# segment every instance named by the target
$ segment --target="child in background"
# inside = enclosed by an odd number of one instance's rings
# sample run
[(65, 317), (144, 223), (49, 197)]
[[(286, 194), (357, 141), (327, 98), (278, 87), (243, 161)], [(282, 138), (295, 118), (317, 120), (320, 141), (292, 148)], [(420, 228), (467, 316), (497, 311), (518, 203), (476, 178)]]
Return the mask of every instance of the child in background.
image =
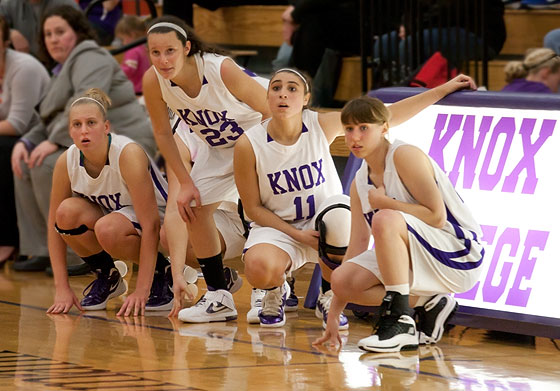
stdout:
[[(145, 72), (151, 65), (146, 49), (146, 45), (142, 44), (135, 47), (125, 52), (121, 67), (124, 72), (134, 85), (134, 90), (137, 95), (142, 95), (142, 78)], [(145, 36), (145, 26), (144, 22), (140, 17), (133, 15), (124, 15), (117, 24), (115, 30), (116, 37), (121, 41), (124, 46)]]

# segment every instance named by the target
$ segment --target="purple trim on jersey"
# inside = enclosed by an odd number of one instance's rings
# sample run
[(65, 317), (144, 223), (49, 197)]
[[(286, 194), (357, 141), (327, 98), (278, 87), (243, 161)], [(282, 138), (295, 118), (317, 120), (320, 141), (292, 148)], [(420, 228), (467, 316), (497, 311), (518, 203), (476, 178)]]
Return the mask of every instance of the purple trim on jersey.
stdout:
[(151, 164), (150, 163), (149, 169), (152, 180), (154, 184), (166, 202), (168, 197), (166, 192), (159, 180)]
[[(560, 94), (551, 94), (520, 92), (471, 91), (459, 91), (449, 95), (437, 102), (437, 105), (442, 105), (501, 108), (518, 109), (551, 110), (557, 110), (560, 105)], [(408, 97), (416, 95), (427, 90), (426, 88), (414, 87), (391, 87), (370, 91), (367, 95), (381, 99), (385, 103), (393, 103)]]
[[(302, 129), (301, 133), (307, 133), (308, 131), (308, 129), (304, 123), (302, 123)], [(271, 142), (275, 140), (267, 133), (267, 142)]]
[[(108, 142), (107, 159), (105, 165), (110, 165), (109, 156), (109, 152), (111, 144), (112, 138), (112, 136), (110, 132), (108, 135)], [(79, 165), (82, 167), (84, 167), (84, 160), (85, 158), (82, 151), (80, 149), (79, 154)]]
[(208, 81), (205, 76), (203, 76), (202, 85), (208, 84)]
[(136, 222), (132, 221), (131, 222), (134, 227), (135, 228), (141, 231), (142, 231), (142, 228), (140, 224)]
[(257, 74), (247, 69), (243, 68), (242, 68), (244, 72), (248, 75), (252, 77), (257, 77)]
[(464, 239), (465, 249), (454, 252), (449, 252), (434, 248), (412, 227), (407, 223), (407, 230), (412, 233), (420, 244), (438, 261), (448, 267), (460, 270), (470, 270), (475, 269), (480, 266), (484, 257), (484, 249), (482, 249), (480, 261), (472, 262), (457, 262), (452, 259), (463, 257), (470, 253), (471, 241), (467, 239)]

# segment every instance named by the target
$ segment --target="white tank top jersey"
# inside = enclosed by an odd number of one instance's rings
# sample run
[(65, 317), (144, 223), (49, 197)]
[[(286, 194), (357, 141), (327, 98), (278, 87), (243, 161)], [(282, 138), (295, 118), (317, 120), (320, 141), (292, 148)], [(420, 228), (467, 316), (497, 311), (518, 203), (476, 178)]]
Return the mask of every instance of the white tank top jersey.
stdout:
[(274, 141), (267, 133), (268, 120), (252, 128), (247, 132), (247, 136), (252, 146), (255, 156), (262, 205), (273, 212), (285, 221), (292, 223), (309, 220), (315, 216), (316, 210), (325, 199), (335, 194), (342, 194), (342, 187), (338, 174), (331, 156), (328, 142), (318, 120), (318, 113), (310, 110), (304, 110), (302, 114), (303, 123), (301, 135), (294, 145), (283, 145)]
[[(233, 147), (236, 141), (246, 130), (260, 122), (262, 118), (261, 113), (254, 110), (249, 106), (236, 98), (227, 88), (222, 80), (220, 71), (222, 62), (230, 57), (210, 53), (206, 53), (202, 55), (198, 54), (193, 55), (199, 71), (199, 76), (202, 82), (202, 86), (198, 96), (191, 98), (178, 86), (170, 80), (163, 78), (154, 67), (159, 83), (163, 98), (169, 108), (185, 121), (194, 132), (212, 148), (228, 148)], [(243, 70), (260, 83), (266, 89), (269, 81), (247, 70)]]
[[(434, 171), (436, 183), (443, 198), (447, 213), (447, 219), (446, 223), (442, 229), (450, 234), (462, 239), (464, 238), (478, 240), (481, 235), (481, 229), (479, 225), (475, 220), (467, 207), (456, 191), (451, 182), (441, 168), (428, 156)], [(402, 202), (417, 204), (417, 202), (408, 191), (402, 182), (396, 170), (393, 158), (395, 150), (399, 147), (407, 144), (399, 140), (395, 140), (389, 148), (385, 161), (384, 184), (387, 196)], [(355, 179), (356, 188), (365, 218), (369, 226), (375, 212), (369, 204), (368, 195), (369, 190), (375, 187), (369, 177), (368, 166), (365, 159), (356, 174)]]
[[(109, 151), (106, 165), (95, 179), (88, 174), (83, 164), (83, 154), (74, 144), (67, 149), (67, 169), (73, 195), (83, 197), (101, 206), (107, 211), (111, 212), (129, 206), (133, 206), (130, 193), (120, 171), (119, 158), (125, 146), (135, 142), (124, 135), (109, 134)], [(152, 181), (158, 207), (164, 207), (166, 203), (168, 190), (167, 183), (153, 161), (149, 158), (149, 170)]]

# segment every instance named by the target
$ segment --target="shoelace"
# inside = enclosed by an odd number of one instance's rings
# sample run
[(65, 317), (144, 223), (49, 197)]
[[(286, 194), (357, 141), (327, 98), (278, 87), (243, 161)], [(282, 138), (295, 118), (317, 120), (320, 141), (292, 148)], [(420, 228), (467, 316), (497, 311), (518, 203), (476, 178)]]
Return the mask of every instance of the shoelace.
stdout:
[(263, 301), (262, 314), (266, 316), (273, 316), (281, 314), (282, 299), (283, 293), (281, 287), (276, 289), (267, 291), (264, 297)]

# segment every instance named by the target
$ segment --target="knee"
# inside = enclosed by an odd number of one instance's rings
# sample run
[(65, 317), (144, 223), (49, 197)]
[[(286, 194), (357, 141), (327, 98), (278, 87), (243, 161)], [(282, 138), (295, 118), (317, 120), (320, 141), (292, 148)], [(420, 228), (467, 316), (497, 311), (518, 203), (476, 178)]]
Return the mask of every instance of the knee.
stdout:
[(67, 229), (71, 229), (76, 228), (83, 223), (80, 218), (81, 214), (81, 208), (79, 207), (79, 203), (76, 198), (68, 198), (61, 202), (56, 212), (56, 223), (60, 228)]
[(401, 216), (399, 212), (393, 210), (389, 210), (385, 209), (375, 213), (372, 219), (372, 223), (371, 227), (374, 238), (380, 238), (394, 231), (396, 224)]
[(95, 234), (98, 241), (105, 251), (109, 252), (121, 243), (121, 232), (116, 228), (114, 224), (111, 224), (103, 219), (99, 219), (95, 224), (94, 229)]
[(269, 260), (264, 257), (257, 255), (248, 253), (244, 255), (245, 265), (245, 274), (249, 283), (254, 287), (259, 288), (268, 288), (272, 281), (276, 280), (277, 274), (279, 274), (276, 269)]
[(331, 289), (334, 294), (343, 299), (346, 297), (348, 289), (349, 283), (346, 274), (343, 269), (339, 267), (331, 273), (331, 281), (330, 279)]

